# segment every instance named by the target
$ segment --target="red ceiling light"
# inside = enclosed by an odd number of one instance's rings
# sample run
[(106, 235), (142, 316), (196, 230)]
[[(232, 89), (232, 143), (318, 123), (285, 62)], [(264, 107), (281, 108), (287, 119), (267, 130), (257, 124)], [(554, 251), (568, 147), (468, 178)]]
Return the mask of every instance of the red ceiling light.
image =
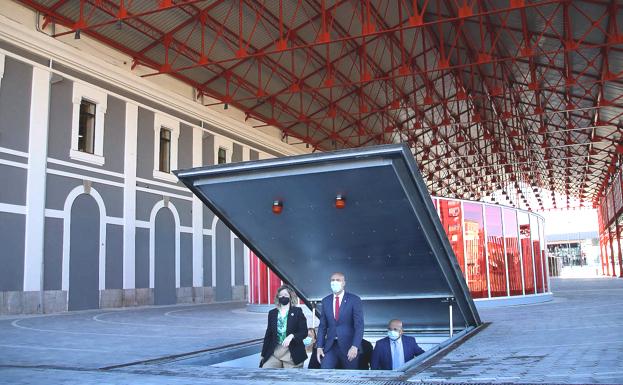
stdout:
[(283, 203), (279, 200), (274, 200), (272, 206), (272, 212), (277, 215), (281, 214), (281, 213), (283, 210)]
[(335, 206), (337, 209), (341, 209), (345, 208), (346, 202), (345, 198), (340, 194), (338, 194), (335, 199)]

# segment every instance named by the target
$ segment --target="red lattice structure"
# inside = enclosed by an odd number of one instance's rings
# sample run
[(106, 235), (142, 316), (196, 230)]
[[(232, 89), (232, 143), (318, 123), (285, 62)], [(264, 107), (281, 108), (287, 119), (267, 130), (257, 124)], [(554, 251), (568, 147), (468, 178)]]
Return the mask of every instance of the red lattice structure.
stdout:
[(596, 206), (621, 164), (623, 124), (623, 4), (614, 0), (359, 0), (267, 0), (189, 1), (175, 0), (19, 0), (42, 14), (47, 23), (54, 22), (70, 29), (59, 34), (86, 34), (132, 57), (135, 65), (148, 67), (153, 71), (146, 76), (172, 76), (192, 86), (197, 92), (244, 111), (247, 116), (279, 128), (285, 138), (293, 138), (319, 150), (404, 142), (410, 145), (432, 193), (449, 197), (480, 199), (502, 190), (510, 204), (534, 210), (569, 206), (569, 198), (578, 200), (582, 206)]

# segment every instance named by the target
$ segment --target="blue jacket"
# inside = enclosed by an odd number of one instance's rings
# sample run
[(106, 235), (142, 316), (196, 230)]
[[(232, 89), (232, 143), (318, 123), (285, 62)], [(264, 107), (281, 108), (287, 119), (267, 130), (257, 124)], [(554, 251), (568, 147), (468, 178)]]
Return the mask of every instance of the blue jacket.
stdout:
[(339, 312), (339, 318), (336, 322), (334, 315), (333, 302), (334, 294), (326, 296), (322, 301), (322, 310), (318, 332), (317, 347), (323, 348), (326, 353), (334, 346), (336, 337), (340, 342), (339, 346), (346, 352), (352, 346), (356, 346), (361, 353), (361, 342), (363, 337), (364, 327), (364, 322), (362, 304), (361, 298), (352, 293), (344, 292)]
[[(392, 370), (392, 356), (389, 336), (377, 341), (372, 354), (371, 369), (376, 370)], [(404, 359), (405, 363), (425, 352), (417, 343), (415, 338), (410, 336), (403, 335), (401, 336), (404, 355)]]

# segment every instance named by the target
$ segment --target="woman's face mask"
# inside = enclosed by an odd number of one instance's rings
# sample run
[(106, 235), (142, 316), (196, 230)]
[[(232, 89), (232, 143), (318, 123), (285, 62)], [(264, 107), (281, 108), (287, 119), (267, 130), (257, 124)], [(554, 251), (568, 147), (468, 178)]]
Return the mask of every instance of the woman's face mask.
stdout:
[(307, 347), (308, 347), (313, 344), (313, 340), (312, 338), (308, 336), (309, 337), (304, 338), (303, 341), (304, 345)]
[(279, 297), (279, 303), (284, 306), (289, 304), (290, 303), (290, 299), (289, 297), (281, 296), (283, 297)]

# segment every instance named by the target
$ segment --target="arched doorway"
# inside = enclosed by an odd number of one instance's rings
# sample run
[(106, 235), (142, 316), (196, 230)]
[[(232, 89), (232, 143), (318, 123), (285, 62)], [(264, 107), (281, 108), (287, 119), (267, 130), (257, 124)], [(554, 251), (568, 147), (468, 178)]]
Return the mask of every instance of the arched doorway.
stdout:
[(70, 236), (69, 269), (68, 310), (76, 310), (95, 309), (99, 308), (99, 274), (100, 212), (97, 203), (93, 197), (87, 194), (79, 194), (72, 204), (70, 215)]
[(216, 284), (215, 301), (232, 301), (231, 264), (231, 254), (230, 231), (223, 222), (218, 221), (216, 227), (215, 235), (216, 251), (214, 258), (216, 258)]
[(154, 304), (159, 305), (176, 304), (176, 285), (175, 254), (175, 221), (172, 212), (168, 208), (164, 207), (156, 213), (154, 228), (155, 235), (154, 240)]

